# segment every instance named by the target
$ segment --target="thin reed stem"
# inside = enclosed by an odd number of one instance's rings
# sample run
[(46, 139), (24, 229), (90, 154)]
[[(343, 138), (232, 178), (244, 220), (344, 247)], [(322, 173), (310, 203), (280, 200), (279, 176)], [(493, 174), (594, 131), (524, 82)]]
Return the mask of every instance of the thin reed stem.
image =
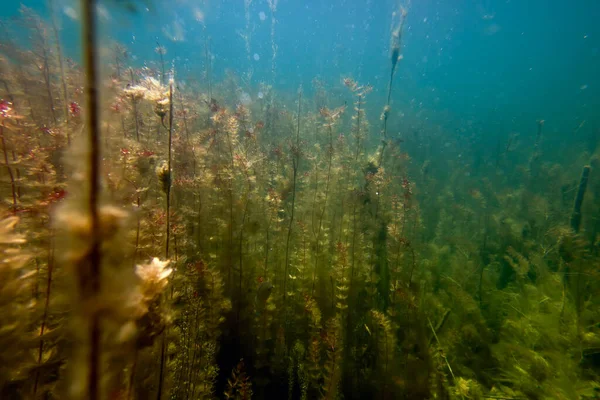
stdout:
[[(101, 290), (101, 266), (102, 258), (101, 249), (99, 207), (100, 185), (100, 114), (98, 89), (99, 85), (99, 71), (97, 63), (97, 52), (98, 46), (96, 28), (96, 0), (81, 0), (83, 48), (86, 77), (86, 86), (85, 90), (87, 110), (86, 115), (86, 123), (89, 138), (88, 171), (89, 190), (88, 197), (88, 210), (91, 222), (90, 246), (87, 256), (87, 263), (89, 267), (84, 271), (79, 268), (80, 296), (94, 298), (98, 296)], [(96, 311), (89, 314), (88, 338), (89, 346), (86, 398), (90, 400), (98, 400), (100, 396), (101, 373), (100, 369), (101, 349), (101, 325), (100, 316)]]
[(13, 172), (9, 162), (8, 155), (6, 147), (6, 143), (4, 135), (4, 123), (3, 121), (1, 126), (0, 124), (0, 138), (4, 159), (5, 165), (7, 169), (11, 183), (11, 188), (13, 207), (13, 212), (16, 212), (17, 204), (17, 197), (16, 184)]
[[(58, 61), (59, 65), (64, 102), (63, 106), (63, 110), (65, 122), (68, 126), (69, 120), (69, 107), (67, 86), (66, 82), (64, 65), (63, 60), (59, 31), (57, 23), (56, 11), (54, 8), (55, 4), (54, 0), (50, 0), (50, 5), (52, 17), (51, 19), (52, 23), (52, 27), (54, 35)], [(67, 142), (69, 146), (71, 143), (71, 139), (70, 132), (67, 128), (66, 135), (67, 133)]]
[(328, 167), (326, 181), (324, 204), (319, 219), (319, 224), (316, 239), (315, 263), (314, 267), (312, 284), (311, 295), (314, 295), (315, 286), (316, 280), (316, 276), (318, 269), (318, 265), (320, 249), (320, 241), (323, 224), (323, 220), (327, 207), (330, 184), (331, 176), (331, 172), (333, 152), (333, 132), (332, 128), (333, 120), (328, 123), (329, 138), (328, 159)]
[[(44, 307), (41, 324), (39, 338), (40, 336), (40, 341), (38, 349), (37, 365), (41, 367), (44, 347), (44, 341), (43, 336), (46, 330), (49, 311), (51, 293), (54, 262), (54, 252), (55, 248), (54, 237), (52, 230), (50, 232), (50, 246), (48, 257), (46, 287)], [(33, 395), (34, 399), (37, 393), (39, 381), (39, 369), (37, 367), (34, 382)]]
[[(134, 96), (135, 95), (131, 95), (133, 110), (135, 126), (136, 137), (136, 141), (140, 142), (139, 129), (138, 112), (137, 105), (137, 101)], [(130, 67), (131, 85), (135, 85), (133, 69), (131, 68)]]
[[(165, 254), (165, 258), (169, 259), (169, 251), (170, 233), (171, 229), (170, 224), (170, 214), (171, 201), (170, 197), (171, 191), (172, 163), (172, 145), (173, 123), (173, 84), (171, 81), (169, 88), (169, 118), (168, 151), (168, 172), (169, 176), (166, 188), (166, 233)], [(163, 391), (166, 356), (166, 349), (167, 345), (166, 340), (166, 331), (162, 333), (159, 378), (157, 393), (157, 400), (161, 400)]]
[(298, 104), (297, 126), (295, 142), (292, 149), (293, 174), (292, 195), (292, 200), (289, 225), (286, 243), (285, 267), (284, 272), (283, 295), (284, 303), (284, 310), (286, 304), (287, 294), (286, 295), (289, 264), (290, 246), (290, 242), (293, 230), (293, 225), (295, 213), (296, 188), (297, 182), (297, 175), (299, 164), (299, 157), (300, 151), (299, 147), (300, 117), (301, 111), (302, 91), (299, 91)]

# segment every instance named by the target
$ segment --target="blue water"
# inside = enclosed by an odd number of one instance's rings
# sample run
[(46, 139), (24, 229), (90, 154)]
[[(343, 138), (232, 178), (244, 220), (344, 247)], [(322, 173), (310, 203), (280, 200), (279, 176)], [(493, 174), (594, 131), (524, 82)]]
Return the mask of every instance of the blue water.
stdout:
[[(406, 4), (409, 12), (403, 39), (403, 54), (394, 83), (392, 125), (393, 132), (434, 128), (441, 133), (440, 140), (463, 140), (461, 134), (483, 150), (495, 148), (498, 140), (513, 131), (530, 140), (535, 134), (536, 120), (545, 119), (545, 151), (549, 158), (567, 146), (577, 146), (597, 127), (600, 104), (600, 28), (598, 21), (600, 2), (590, 0), (568, 3), (552, 0), (507, 1), (473, 0), (436, 1), (421, 0)], [(241, 35), (247, 32), (244, 0), (170, 1), (138, 2), (140, 13), (129, 13), (120, 0), (103, 1), (102, 40), (107, 46), (113, 41), (119, 41), (128, 47), (139, 67), (158, 58), (154, 50), (158, 42), (167, 49), (166, 60), (173, 61), (179, 79), (200, 78), (203, 70), (205, 38), (210, 35), (215, 80), (220, 80), (228, 69), (240, 75), (253, 68), (252, 86), (264, 81), (271, 83), (271, 13), (267, 1), (255, 0), (250, 3), (250, 61)], [(399, 11), (399, 3), (388, 0), (324, 1), (320, 0), (280, 0), (276, 11), (275, 42), (278, 47), (274, 87), (280, 92), (293, 94), (301, 84), (309, 94), (315, 77), (342, 93), (341, 79), (348, 75), (375, 87), (368, 104), (370, 118), (376, 120), (384, 104), (390, 67), (389, 54), (392, 13)], [(78, 59), (78, 22), (66, 14), (77, 12), (77, 1), (55, 0), (62, 26), (62, 35), (66, 54)], [(3, 1), (0, 16), (6, 18), (17, 15), (20, 2)], [(28, 0), (21, 3), (47, 17), (46, 0)], [(573, 133), (584, 120), (582, 128)]]

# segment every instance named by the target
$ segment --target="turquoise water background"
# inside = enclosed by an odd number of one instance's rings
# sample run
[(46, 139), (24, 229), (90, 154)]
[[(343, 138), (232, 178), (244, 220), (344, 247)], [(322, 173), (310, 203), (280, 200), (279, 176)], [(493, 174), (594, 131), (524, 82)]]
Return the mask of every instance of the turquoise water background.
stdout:
[[(534, 140), (537, 119), (545, 119), (545, 151), (548, 157), (559, 157), (565, 146), (578, 146), (599, 129), (600, 91), (600, 2), (591, 0), (567, 2), (537, 0), (521, 1), (459, 0), (443, 1), (419, 0), (406, 4), (408, 14), (403, 40), (403, 56), (395, 78), (393, 97), (392, 131), (400, 135), (409, 131), (435, 129), (438, 140), (465, 140), (483, 152), (495, 150), (499, 139), (514, 131), (526, 140)], [(271, 64), (272, 53), (271, 30), (272, 13), (266, 0), (252, 0), (248, 8), (248, 26), (244, 0), (235, 0), (130, 2), (137, 5), (138, 13), (131, 13), (123, 0), (103, 1), (100, 16), (104, 44), (116, 40), (126, 45), (133, 55), (131, 62), (139, 66), (158, 57), (154, 50), (158, 42), (167, 49), (166, 59), (174, 64), (179, 79), (201, 79), (204, 67), (206, 37), (210, 35), (216, 81), (230, 70), (240, 75), (253, 68), (252, 85), (257, 90), (260, 81), (272, 83)], [(369, 116), (375, 121), (384, 104), (390, 67), (389, 54), (392, 14), (400, 10), (398, 2), (387, 0), (279, 0), (275, 14), (276, 71), (274, 85), (279, 92), (294, 94), (300, 84), (310, 94), (312, 80), (316, 77), (341, 92), (341, 78), (349, 76), (375, 87), (369, 98)], [(77, 12), (79, 2), (54, 0), (62, 27), (62, 37), (67, 55), (77, 60), (79, 52)], [(33, 8), (43, 16), (48, 17), (47, 0), (5, 1), (0, 8), (0, 16), (6, 20), (18, 15), (20, 4)], [(251, 31), (249, 60), (243, 36)]]

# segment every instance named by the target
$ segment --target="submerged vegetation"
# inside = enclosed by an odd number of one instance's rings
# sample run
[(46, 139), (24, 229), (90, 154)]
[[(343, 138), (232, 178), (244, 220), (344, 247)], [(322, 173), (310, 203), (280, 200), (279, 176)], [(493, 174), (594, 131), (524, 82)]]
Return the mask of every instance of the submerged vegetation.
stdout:
[[(312, 90), (299, 89), (295, 96), (277, 92), (272, 83), (251, 84), (253, 69), (213, 82), (210, 39), (204, 41), (205, 68), (198, 80), (186, 85), (169, 65), (168, 47), (157, 45), (158, 58), (139, 68), (124, 45), (112, 44), (100, 61), (93, 2), (83, 2), (84, 63), (65, 58), (55, 17), (46, 20), (24, 5), (18, 19), (0, 25), (0, 121), (2, 217), (0, 224), (0, 399), (341, 399), (600, 399), (599, 223), (600, 187), (595, 176), (600, 166), (600, 155), (592, 145), (566, 166), (545, 160), (542, 150), (544, 121), (531, 121), (532, 141), (518, 145), (512, 134), (485, 163), (465, 149), (466, 164), (442, 155), (434, 134), (410, 135), (396, 118), (392, 92), (403, 83), (394, 78), (402, 65), (403, 32), (408, 9), (396, 12), (390, 43), (389, 83), (383, 100), (371, 98), (373, 87), (344, 75), (332, 88), (315, 79)], [(276, 72), (275, 18), (278, 0), (269, 0), (273, 80)], [(369, 118), (368, 103), (381, 105), (381, 120)], [(261, 90), (255, 102), (238, 101), (244, 92)], [(250, 60), (251, 34), (248, 21), (244, 39)], [(466, 145), (458, 140), (444, 147), (450, 152)], [(244, 2), (247, 21), (251, 1)]]

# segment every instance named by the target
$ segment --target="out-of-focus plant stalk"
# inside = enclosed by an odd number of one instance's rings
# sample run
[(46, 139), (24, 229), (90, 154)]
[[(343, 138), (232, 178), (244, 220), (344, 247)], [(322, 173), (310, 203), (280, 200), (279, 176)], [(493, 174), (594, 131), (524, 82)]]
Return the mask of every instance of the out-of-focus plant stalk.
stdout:
[[(85, 89), (86, 107), (85, 119), (89, 140), (88, 169), (88, 211), (91, 223), (90, 246), (86, 258), (86, 270), (78, 269), (78, 277), (80, 296), (91, 298), (98, 296), (101, 290), (101, 264), (102, 260), (101, 247), (99, 208), (100, 184), (100, 132), (99, 83), (99, 71), (97, 61), (97, 52), (98, 48), (96, 26), (96, 0), (81, 0), (82, 18), (82, 35), (84, 66), (86, 75), (86, 85)], [(91, 400), (96, 400), (100, 399), (101, 370), (100, 366), (101, 356), (101, 323), (99, 313), (95, 311), (86, 317), (89, 319), (87, 338), (89, 349), (87, 353), (87, 360), (88, 366), (86, 388), (86, 399)]]

